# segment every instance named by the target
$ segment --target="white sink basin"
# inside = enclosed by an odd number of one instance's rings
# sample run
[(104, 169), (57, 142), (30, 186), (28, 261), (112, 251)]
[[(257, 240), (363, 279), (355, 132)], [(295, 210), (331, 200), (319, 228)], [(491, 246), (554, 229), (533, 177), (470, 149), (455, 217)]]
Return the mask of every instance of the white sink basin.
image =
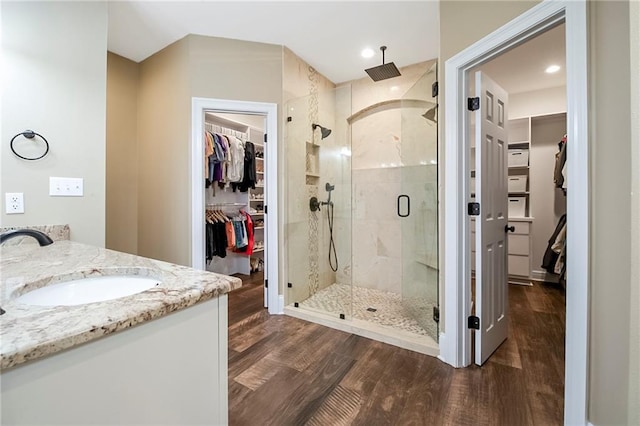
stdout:
[(92, 303), (115, 299), (139, 293), (154, 287), (159, 284), (159, 280), (150, 276), (128, 275), (111, 275), (76, 279), (46, 286), (26, 293), (14, 300), (18, 303), (41, 306), (68, 306)]

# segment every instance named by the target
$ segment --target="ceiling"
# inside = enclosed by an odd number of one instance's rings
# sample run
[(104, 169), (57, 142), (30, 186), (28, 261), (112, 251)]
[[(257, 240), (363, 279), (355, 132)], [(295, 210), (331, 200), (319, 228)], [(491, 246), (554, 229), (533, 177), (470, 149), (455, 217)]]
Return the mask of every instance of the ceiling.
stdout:
[[(366, 77), (364, 69), (381, 64), (380, 45), (387, 45), (386, 62), (393, 62), (399, 67), (437, 58), (439, 50), (439, 13), (438, 2), (434, 0), (411, 1), (189, 1), (123, 1), (109, 0), (108, 50), (139, 63), (163, 48), (189, 34), (195, 34), (285, 45), (335, 84)], [(565, 26), (561, 25), (479, 67), (511, 93), (518, 93), (565, 85)], [(365, 59), (359, 54), (367, 46), (377, 51), (372, 58)], [(561, 71), (555, 74), (547, 74), (543, 71), (551, 64), (561, 65)]]
[[(478, 68), (486, 73), (510, 94), (525, 92), (566, 85), (566, 78), (565, 25), (562, 24), (503, 54)], [(553, 64), (561, 66), (560, 70), (553, 74), (547, 74), (544, 69)]]
[[(280, 2), (265, 1), (119, 1), (109, 0), (108, 50), (138, 63), (165, 47), (189, 34), (194, 34), (285, 45), (335, 84), (368, 76), (363, 69), (381, 64), (380, 45), (387, 45), (386, 62), (393, 62), (399, 67), (437, 58), (439, 49), (439, 9), (437, 1), (287, 1)], [(372, 58), (365, 59), (359, 54), (366, 46), (377, 51)]]

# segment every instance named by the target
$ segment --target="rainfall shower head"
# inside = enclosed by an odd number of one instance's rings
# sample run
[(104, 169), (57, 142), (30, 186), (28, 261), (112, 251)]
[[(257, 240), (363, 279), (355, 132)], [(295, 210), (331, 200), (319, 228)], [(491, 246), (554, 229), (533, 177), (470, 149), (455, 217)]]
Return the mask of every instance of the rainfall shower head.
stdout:
[(370, 68), (365, 70), (374, 82), (400, 76), (401, 74), (398, 69), (393, 62), (385, 64), (384, 54), (387, 47), (385, 46), (381, 46), (380, 49), (382, 52), (382, 65)]
[(312, 130), (316, 130), (316, 128), (320, 128), (321, 132), (321, 139), (325, 139), (327, 137), (331, 134), (331, 129), (329, 129), (318, 124), (312, 124)]

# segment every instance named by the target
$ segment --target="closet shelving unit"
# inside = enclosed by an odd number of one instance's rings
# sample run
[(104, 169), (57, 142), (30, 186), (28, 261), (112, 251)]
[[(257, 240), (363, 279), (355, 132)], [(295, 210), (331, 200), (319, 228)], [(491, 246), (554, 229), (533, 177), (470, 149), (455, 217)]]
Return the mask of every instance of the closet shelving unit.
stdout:
[[(509, 282), (515, 284), (523, 284), (530, 285), (532, 244), (531, 238), (532, 224), (533, 219), (530, 214), (531, 210), (530, 184), (531, 117), (525, 117), (508, 120), (508, 147), (509, 151), (508, 182), (508, 190), (509, 204), (515, 203), (519, 206), (516, 210), (509, 206), (509, 226), (514, 228), (515, 232), (510, 232), (508, 236), (508, 266)], [(514, 158), (519, 161), (515, 165), (512, 161)], [(523, 156), (525, 160), (520, 159), (514, 156)]]
[(234, 191), (228, 186), (225, 190), (215, 187), (215, 194), (209, 187), (205, 191), (205, 198), (207, 207), (216, 206), (231, 214), (244, 210), (251, 215), (254, 225), (254, 249), (251, 255), (236, 253), (229, 250), (226, 258), (220, 258), (214, 257), (213, 261), (207, 266), (208, 270), (220, 273), (229, 274), (241, 273), (248, 276), (251, 272), (251, 257), (256, 257), (260, 259), (266, 264), (264, 249), (266, 245), (266, 222), (264, 214), (264, 207), (267, 195), (265, 190), (266, 178), (265, 174), (267, 161), (265, 157), (264, 130), (247, 124), (211, 113), (205, 113), (205, 130), (226, 134), (233, 134), (244, 141), (249, 141), (254, 144), (256, 153), (260, 153), (261, 157), (256, 157), (256, 187), (245, 192)]
[(264, 208), (266, 200), (266, 173), (266, 166), (264, 138), (264, 131), (249, 127), (249, 140), (254, 144), (256, 152), (256, 178), (257, 182), (254, 188), (249, 190), (249, 204), (251, 208), (256, 210), (256, 213), (250, 213), (254, 222), (254, 233), (256, 245), (253, 250), (254, 256), (265, 261), (264, 257), (266, 229), (265, 227), (266, 221), (264, 215)]

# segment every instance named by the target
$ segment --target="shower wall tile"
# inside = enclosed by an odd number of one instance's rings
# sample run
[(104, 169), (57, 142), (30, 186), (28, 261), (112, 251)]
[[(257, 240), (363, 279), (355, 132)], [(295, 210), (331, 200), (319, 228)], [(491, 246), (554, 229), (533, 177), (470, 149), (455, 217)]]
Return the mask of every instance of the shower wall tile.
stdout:
[(354, 170), (389, 167), (397, 167), (401, 165), (401, 129), (400, 110), (392, 109), (374, 114), (363, 118), (353, 123), (352, 128), (352, 164)]
[(402, 256), (402, 237), (400, 220), (396, 219), (391, 220), (383, 220), (377, 221), (378, 228), (376, 245), (377, 249), (377, 255), (381, 257), (394, 258), (399, 260)]
[(401, 268), (401, 262), (397, 259), (378, 256), (369, 261), (368, 259), (364, 265), (360, 265), (354, 262), (354, 275), (353, 280), (354, 284), (361, 287), (382, 290), (400, 294), (401, 292), (401, 279), (402, 275)]
[(309, 249), (308, 226), (307, 222), (289, 223), (286, 230), (288, 236), (287, 240), (288, 270), (287, 282), (293, 283), (294, 287), (291, 289), (287, 289), (286, 302), (288, 304), (306, 299), (309, 295), (307, 282), (308, 278), (308, 257)]

